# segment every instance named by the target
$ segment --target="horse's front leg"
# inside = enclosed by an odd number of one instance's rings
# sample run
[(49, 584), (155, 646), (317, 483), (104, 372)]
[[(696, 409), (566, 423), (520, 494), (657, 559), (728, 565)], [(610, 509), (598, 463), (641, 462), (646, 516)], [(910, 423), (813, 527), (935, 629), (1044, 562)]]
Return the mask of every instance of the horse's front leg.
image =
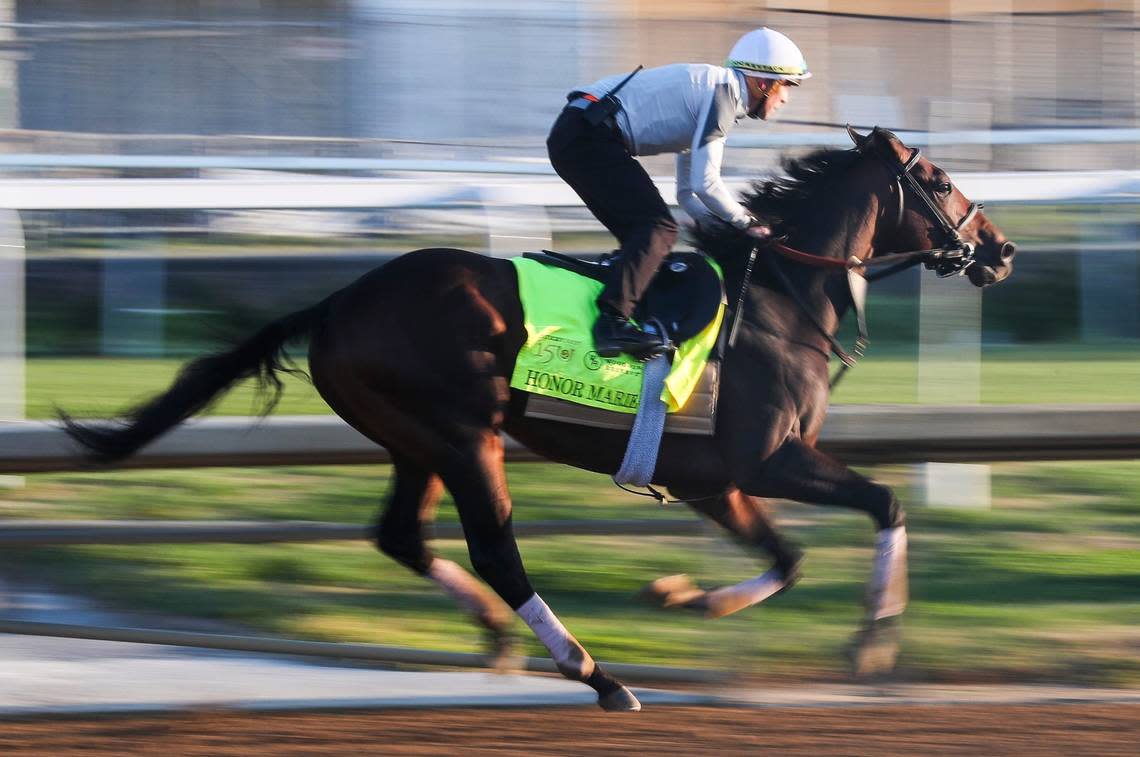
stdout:
[(853, 665), (856, 675), (868, 675), (886, 671), (893, 667), (897, 651), (898, 620), (905, 609), (908, 597), (907, 562), (907, 542), (904, 513), (890, 488), (865, 478), (799, 439), (787, 439), (761, 466), (745, 472), (737, 480), (744, 491), (752, 495), (788, 499), (820, 505), (848, 507), (868, 513), (878, 529), (873, 569), (866, 591), (866, 616), (852, 647)]
[[(761, 575), (737, 584), (705, 591), (698, 589), (685, 575), (670, 576), (652, 582), (643, 593), (648, 599), (666, 607), (679, 606), (702, 611), (710, 618), (719, 618), (757, 604), (792, 585), (798, 577), (803, 553), (776, 530), (766, 504), (761, 499), (747, 495), (734, 487), (716, 497), (699, 497), (694, 494), (686, 501), (690, 507), (724, 528), (738, 541), (747, 547), (761, 551), (772, 563), (772, 569)], [(684, 498), (686, 493), (671, 489), (675, 495)]]

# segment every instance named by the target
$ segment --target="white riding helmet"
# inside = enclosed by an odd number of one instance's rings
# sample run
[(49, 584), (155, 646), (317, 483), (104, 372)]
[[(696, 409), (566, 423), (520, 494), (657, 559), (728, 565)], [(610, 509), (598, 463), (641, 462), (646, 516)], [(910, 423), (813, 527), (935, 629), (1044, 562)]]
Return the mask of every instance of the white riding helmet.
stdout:
[(801, 51), (788, 37), (774, 30), (764, 27), (746, 33), (734, 46), (725, 62), (725, 67), (738, 69), (745, 75), (760, 78), (786, 80), (790, 83), (795, 84), (812, 76)]

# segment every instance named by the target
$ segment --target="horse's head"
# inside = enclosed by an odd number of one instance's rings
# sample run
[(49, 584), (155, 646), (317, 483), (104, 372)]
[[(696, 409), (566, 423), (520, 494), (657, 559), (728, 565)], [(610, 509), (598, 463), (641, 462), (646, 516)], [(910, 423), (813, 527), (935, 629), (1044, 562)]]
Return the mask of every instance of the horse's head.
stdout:
[(875, 127), (868, 135), (861, 135), (848, 126), (848, 132), (860, 153), (878, 157), (889, 178), (877, 191), (881, 209), (875, 233), (874, 247), (878, 256), (926, 249), (933, 252), (925, 258), (926, 266), (945, 276), (963, 272), (975, 286), (986, 287), (1010, 276), (1016, 247), (981, 211), (982, 203), (973, 203), (962, 194), (944, 171), (921, 155), (917, 149), (908, 148), (894, 133)]

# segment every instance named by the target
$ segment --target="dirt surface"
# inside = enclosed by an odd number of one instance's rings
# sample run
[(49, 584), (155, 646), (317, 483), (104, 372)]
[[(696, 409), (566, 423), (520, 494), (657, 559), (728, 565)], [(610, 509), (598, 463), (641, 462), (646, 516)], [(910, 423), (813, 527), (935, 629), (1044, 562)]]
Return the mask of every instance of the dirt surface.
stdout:
[(0, 755), (65, 754), (74, 752), (158, 755), (287, 755), (342, 754), (429, 755), (547, 754), (596, 756), (602, 753), (675, 755), (760, 753), (784, 755), (1077, 755), (1135, 755), (1140, 741), (1140, 704), (1070, 704), (1041, 706), (936, 706), (811, 708), (659, 707), (638, 714), (612, 715), (585, 708), (413, 710), (331, 713), (260, 713), (194, 712), (181, 714), (92, 718), (48, 718), (0, 721)]

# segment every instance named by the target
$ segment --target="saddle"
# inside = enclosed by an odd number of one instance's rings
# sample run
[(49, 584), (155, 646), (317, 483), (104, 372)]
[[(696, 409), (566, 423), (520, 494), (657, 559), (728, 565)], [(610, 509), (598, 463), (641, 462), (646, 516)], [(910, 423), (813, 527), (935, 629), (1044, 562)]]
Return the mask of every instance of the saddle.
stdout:
[[(633, 318), (637, 323), (644, 324), (655, 322), (664, 327), (670, 340), (675, 343), (680, 343), (703, 331), (713, 320), (724, 297), (722, 280), (699, 253), (677, 252), (667, 256), (644, 297), (633, 314)], [(613, 257), (608, 255), (595, 263), (548, 250), (536, 253), (524, 253), (523, 257), (556, 267), (565, 269), (602, 282), (607, 281)]]
[[(632, 317), (640, 324), (655, 323), (662, 327), (671, 341), (676, 345), (701, 333), (714, 321), (725, 298), (723, 283), (720, 277), (699, 253), (680, 252), (669, 254)], [(666, 416), (664, 433), (710, 435), (714, 434), (716, 405), (726, 329), (722, 328), (716, 344), (709, 356), (697, 385), (682, 408)], [(630, 431), (635, 415), (591, 407), (540, 394), (528, 394), (524, 414), (528, 417), (594, 427)], [(612, 257), (604, 257), (596, 263), (551, 251), (523, 253), (526, 258), (603, 282), (608, 278)]]

